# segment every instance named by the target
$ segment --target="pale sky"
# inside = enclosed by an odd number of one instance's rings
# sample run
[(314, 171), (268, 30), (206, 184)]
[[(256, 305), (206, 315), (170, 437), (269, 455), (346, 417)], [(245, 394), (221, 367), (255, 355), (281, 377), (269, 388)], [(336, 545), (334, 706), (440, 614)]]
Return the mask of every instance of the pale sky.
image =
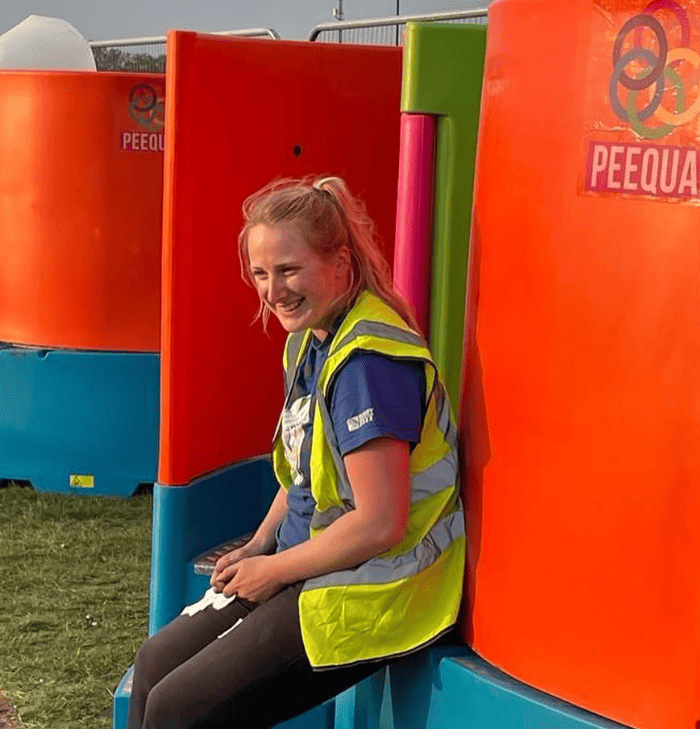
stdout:
[[(69, 21), (87, 40), (104, 40), (144, 36), (163, 35), (170, 27), (206, 31), (227, 30), (256, 27), (272, 27), (284, 38), (305, 39), (315, 24), (333, 21), (333, 9), (338, 7), (338, 0), (0, 0), (0, 35), (32, 14), (54, 17)], [(483, 8), (488, 5), (488, 0), (398, 0), (401, 14)], [(397, 0), (343, 0), (343, 9), (346, 19), (368, 18), (396, 15)]]

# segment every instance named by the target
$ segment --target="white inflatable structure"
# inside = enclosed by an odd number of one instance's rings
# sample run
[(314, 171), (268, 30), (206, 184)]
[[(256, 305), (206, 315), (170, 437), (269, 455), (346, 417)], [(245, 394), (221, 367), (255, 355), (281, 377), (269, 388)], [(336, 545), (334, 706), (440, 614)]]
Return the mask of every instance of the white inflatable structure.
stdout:
[(0, 36), (0, 68), (11, 69), (97, 70), (90, 46), (83, 36), (69, 23), (61, 19), (32, 15)]

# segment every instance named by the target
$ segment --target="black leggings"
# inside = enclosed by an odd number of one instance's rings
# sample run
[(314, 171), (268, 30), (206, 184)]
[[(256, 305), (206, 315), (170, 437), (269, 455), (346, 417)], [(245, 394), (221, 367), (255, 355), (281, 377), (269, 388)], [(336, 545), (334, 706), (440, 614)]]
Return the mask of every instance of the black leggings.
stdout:
[(210, 729), (236, 726), (246, 729), (266, 728), (309, 710), (367, 677), (390, 662), (386, 660), (321, 671), (313, 671), (304, 651), (299, 620), (298, 600), (302, 583), (287, 587), (266, 602), (256, 605), (237, 600), (218, 610), (211, 605), (193, 615), (181, 615), (145, 642), (137, 654), (127, 729)]

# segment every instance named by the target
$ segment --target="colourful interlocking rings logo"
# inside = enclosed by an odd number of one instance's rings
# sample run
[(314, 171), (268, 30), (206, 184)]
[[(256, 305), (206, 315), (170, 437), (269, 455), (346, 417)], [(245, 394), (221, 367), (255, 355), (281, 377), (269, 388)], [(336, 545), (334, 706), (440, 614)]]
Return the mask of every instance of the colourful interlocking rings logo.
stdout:
[(162, 132), (164, 127), (164, 100), (162, 92), (153, 85), (145, 82), (134, 85), (129, 92), (129, 113), (132, 120), (142, 127), (152, 132)]
[[(613, 70), (609, 87), (611, 105), (616, 115), (631, 126), (639, 136), (648, 139), (661, 139), (694, 119), (700, 112), (700, 93), (686, 110), (687, 96), (686, 84), (677, 69), (679, 61), (684, 61), (690, 64), (697, 73), (700, 69), (700, 55), (690, 47), (691, 27), (687, 12), (674, 0), (653, 0), (644, 9), (642, 13), (627, 20), (620, 29), (613, 46), (612, 59)], [(654, 15), (658, 10), (667, 10), (673, 13), (680, 27), (680, 47), (669, 49), (669, 41), (666, 32)], [(662, 103), (667, 81), (675, 96), (675, 108), (672, 112), (665, 109)], [(646, 28), (656, 39), (656, 52), (642, 46)], [(638, 110), (639, 94), (645, 90), (648, 98), (647, 104)], [(632, 49), (623, 52), (627, 39), (634, 32)], [(643, 70), (631, 74), (626, 71), (631, 66), (642, 66)], [(620, 98), (621, 86), (627, 90), (626, 104)], [(652, 118), (658, 122), (656, 126), (644, 124)]]

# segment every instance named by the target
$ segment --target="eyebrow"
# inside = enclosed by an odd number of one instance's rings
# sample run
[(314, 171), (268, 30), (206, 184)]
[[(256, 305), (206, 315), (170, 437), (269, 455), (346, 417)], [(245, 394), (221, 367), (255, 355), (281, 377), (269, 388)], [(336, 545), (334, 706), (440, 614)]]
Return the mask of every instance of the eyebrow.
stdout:
[[(286, 268), (290, 268), (299, 267), (301, 264), (297, 261), (292, 260), (277, 264), (273, 267), (277, 270)], [(263, 267), (259, 266), (255, 266), (251, 265), (251, 271), (266, 271)]]

